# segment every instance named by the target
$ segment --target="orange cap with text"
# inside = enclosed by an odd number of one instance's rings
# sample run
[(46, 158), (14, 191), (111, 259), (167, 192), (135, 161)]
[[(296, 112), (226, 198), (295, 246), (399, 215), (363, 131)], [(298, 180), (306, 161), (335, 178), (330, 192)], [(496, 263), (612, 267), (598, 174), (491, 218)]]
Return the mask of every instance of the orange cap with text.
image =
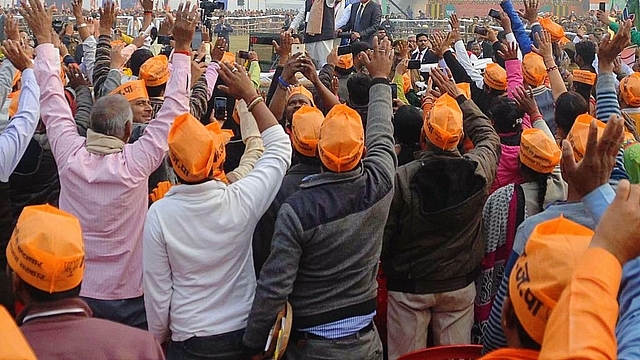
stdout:
[(564, 30), (562, 26), (556, 23), (550, 18), (546, 17), (547, 18), (538, 18), (540, 24), (544, 29), (550, 33), (553, 42), (559, 42), (562, 46), (570, 41), (565, 35)]
[(438, 148), (445, 150), (452, 150), (456, 148), (463, 135), (463, 116), (462, 111), (456, 100), (448, 94), (444, 94), (436, 100), (428, 116), (425, 120), (423, 126), (424, 131), (429, 141)]
[(489, 63), (486, 67), (484, 75), (484, 82), (492, 89), (505, 91), (507, 88), (507, 77), (506, 70), (499, 65), (495, 63)]
[(633, 107), (640, 107), (640, 73), (634, 72), (625, 78), (621, 81), (619, 86), (621, 95), (626, 104)]
[(528, 239), (523, 253), (516, 262), (510, 275), (509, 282), (509, 294), (516, 316), (529, 336), (539, 344), (541, 344), (549, 317), (566, 286), (570, 283), (578, 262), (589, 246), (594, 233), (592, 230), (561, 217), (543, 222), (536, 226)]
[(337, 67), (341, 68), (342, 69), (349, 69), (353, 67), (353, 56), (350, 52), (349, 54), (342, 55), (338, 57), (338, 62)]
[(215, 123), (211, 126), (206, 127), (191, 114), (187, 113), (176, 117), (168, 135), (169, 157), (176, 175), (183, 180), (189, 182), (198, 182), (207, 179), (213, 172), (221, 166), (226, 157), (226, 153), (225, 146), (229, 139), (229, 135), (220, 131), (219, 125)]
[(544, 63), (543, 58), (539, 55), (533, 52), (529, 52), (523, 57), (522, 66), (523, 76), (527, 83), (535, 87), (541, 86), (544, 82), (547, 76), (546, 67)]
[(351, 170), (358, 165), (364, 152), (364, 130), (360, 115), (354, 110), (343, 104), (335, 106), (330, 110), (322, 124), (318, 141), (318, 155), (325, 167), (334, 172), (343, 172)]
[(573, 77), (573, 81), (585, 84), (592, 86), (595, 84), (597, 76), (596, 74), (589, 71), (576, 69), (572, 73)]
[(74, 288), (80, 284), (83, 278), (84, 264), (84, 251), (83, 240), (80, 223), (75, 217), (50, 205), (25, 206), (19, 218), (6, 250), (7, 261), (12, 270), (26, 283), (38, 289), (48, 293), (56, 293), (66, 291)]
[(560, 163), (561, 155), (561, 150), (553, 139), (550, 138), (543, 130), (534, 128), (529, 128), (522, 131), (519, 155), (520, 161), (529, 168), (539, 173), (547, 174), (552, 173), (554, 168)]
[(312, 94), (305, 86), (301, 85), (293, 87), (292, 87), (287, 97), (287, 102), (295, 95), (302, 95), (308, 98), (312, 105), (312, 106), (316, 106), (314, 104), (314, 99)]
[(168, 60), (167, 56), (163, 55), (159, 55), (151, 58), (144, 62), (140, 68), (140, 79), (144, 81), (146, 86), (151, 87), (159, 86), (167, 83), (170, 74), (168, 66)]
[(118, 94), (122, 95), (129, 101), (133, 101), (142, 98), (148, 99), (148, 95), (144, 80), (134, 80), (121, 85), (112, 91), (110, 94)]
[(293, 114), (291, 129), (292, 133), (291, 141), (294, 148), (302, 155), (310, 157), (315, 157), (317, 152), (317, 145), (321, 126), (324, 120), (324, 114), (317, 108), (304, 105)]
[(580, 161), (584, 156), (588, 139), (589, 129), (591, 121), (596, 120), (597, 128), (597, 138), (600, 139), (604, 132), (606, 124), (600, 121), (588, 114), (581, 114), (576, 119), (572, 127), (567, 136), (567, 140), (571, 143), (576, 161)]

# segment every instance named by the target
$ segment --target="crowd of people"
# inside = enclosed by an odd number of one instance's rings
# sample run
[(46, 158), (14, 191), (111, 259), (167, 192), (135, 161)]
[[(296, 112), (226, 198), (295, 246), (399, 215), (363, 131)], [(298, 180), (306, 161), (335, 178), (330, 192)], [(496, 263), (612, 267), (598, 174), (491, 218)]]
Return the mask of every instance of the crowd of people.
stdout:
[[(204, 31), (201, 47), (191, 48), (200, 17), (197, 4), (181, 4), (155, 29), (153, 1), (143, 0), (143, 29), (154, 28), (135, 36), (112, 29), (119, 11), (109, 0), (98, 10), (98, 21), (90, 21), (79, 0), (72, 3), (75, 24), (58, 32), (52, 29), (53, 9), (36, 0), (22, 0), (19, 11), (30, 30), (22, 33), (14, 16), (6, 14), (0, 71), (0, 241), (4, 250), (0, 259), (0, 359), (395, 359), (430, 346), (478, 344), (484, 359), (634, 359), (640, 351), (637, 291), (640, 287), (640, 74), (637, 64), (626, 64), (619, 55), (638, 37), (631, 23), (597, 11), (589, 23), (573, 18), (585, 32), (569, 41), (562, 25), (540, 14), (538, 0), (525, 0), (523, 12), (510, 0), (500, 3), (499, 32), (488, 26), (471, 42), (463, 42), (458, 16), (450, 15), (448, 31), (389, 39), (379, 4), (374, 1), (307, 0), (274, 44), (278, 63), (269, 88), (262, 90), (256, 53), (234, 54), (228, 51), (228, 29)], [(350, 51), (338, 56), (338, 37)], [(595, 33), (604, 26), (616, 34)], [(486, 69), (473, 65), (485, 58)]]

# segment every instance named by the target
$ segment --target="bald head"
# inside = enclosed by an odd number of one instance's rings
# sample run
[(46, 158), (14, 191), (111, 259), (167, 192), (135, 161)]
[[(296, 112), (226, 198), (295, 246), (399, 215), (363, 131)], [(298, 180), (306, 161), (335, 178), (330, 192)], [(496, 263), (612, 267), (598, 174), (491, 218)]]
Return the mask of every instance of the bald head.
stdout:
[(131, 131), (133, 116), (130, 103), (124, 96), (117, 94), (105, 96), (96, 101), (92, 109), (90, 116), (90, 128), (95, 132), (119, 138), (126, 142), (127, 141)]

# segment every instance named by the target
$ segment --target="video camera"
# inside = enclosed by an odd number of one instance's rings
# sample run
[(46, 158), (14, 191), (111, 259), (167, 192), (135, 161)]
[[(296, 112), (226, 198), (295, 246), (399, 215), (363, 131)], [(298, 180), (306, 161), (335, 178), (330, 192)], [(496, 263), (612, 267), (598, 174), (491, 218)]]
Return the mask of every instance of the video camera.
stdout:
[(64, 25), (64, 21), (61, 19), (53, 19), (52, 22), (52, 27), (57, 34), (59, 34), (62, 30)]
[(203, 11), (206, 16), (210, 15), (213, 11), (218, 10), (224, 10), (225, 6), (225, 2), (221, 1), (216, 0), (216, 1), (205, 0), (200, 2), (200, 8), (204, 10)]

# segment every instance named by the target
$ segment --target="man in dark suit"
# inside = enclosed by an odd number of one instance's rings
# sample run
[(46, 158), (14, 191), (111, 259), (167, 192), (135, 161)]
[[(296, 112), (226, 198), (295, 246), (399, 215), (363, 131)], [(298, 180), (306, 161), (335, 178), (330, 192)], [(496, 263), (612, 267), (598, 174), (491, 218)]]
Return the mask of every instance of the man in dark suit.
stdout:
[(358, 40), (366, 42), (371, 45), (380, 25), (382, 16), (381, 5), (371, 0), (360, 0), (359, 4), (352, 4), (349, 21), (346, 25), (338, 29), (337, 32), (342, 32), (351, 31), (352, 35), (351, 40), (354, 41)]

